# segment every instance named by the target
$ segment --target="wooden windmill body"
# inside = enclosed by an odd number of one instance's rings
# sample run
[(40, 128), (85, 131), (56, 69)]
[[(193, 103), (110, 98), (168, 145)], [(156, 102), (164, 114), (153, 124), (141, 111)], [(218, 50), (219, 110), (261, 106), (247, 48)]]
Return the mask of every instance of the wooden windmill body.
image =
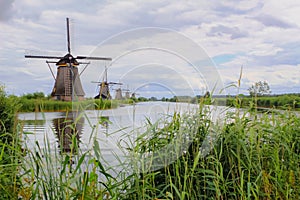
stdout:
[[(69, 54), (68, 54), (64, 56), (64, 58), (60, 60), (55, 64), (59, 67), (57, 67), (57, 73), (56, 78), (53, 89), (51, 95), (53, 99), (65, 101), (79, 100), (79, 101), (84, 99), (85, 94), (80, 80), (80, 76), (78, 72), (78, 67), (76, 67), (80, 64)], [(68, 61), (71, 56), (71, 62), (68, 62)]]
[[(129, 99), (130, 97), (130, 90), (128, 89), (121, 89), (121, 87), (120, 87), (116, 89), (115, 90), (115, 99), (120, 100), (125, 99)], [(124, 92), (124, 96), (123, 94)]]
[(124, 89), (121, 91), (126, 93), (124, 95), (125, 99), (129, 99), (130, 97), (130, 89), (129, 91), (128, 87), (127, 85), (127, 89)]
[(125, 93), (125, 98), (128, 99), (130, 98), (130, 93), (131, 92), (127, 91)]
[[(55, 80), (54, 86), (51, 94), (52, 98), (56, 100), (69, 101), (75, 101), (79, 100), (79, 101), (84, 99), (85, 93), (81, 84), (80, 75), (83, 71), (79, 74), (78, 66), (81, 64), (86, 64), (86, 66), (91, 63), (87, 62), (78, 62), (77, 59), (98, 60), (106, 60), (110, 61), (113, 59), (102, 57), (97, 57), (79, 56), (73, 57), (71, 54), (70, 42), (69, 25), (69, 18), (67, 18), (67, 44), (68, 52), (64, 57), (58, 56), (43, 56), (25, 55), (25, 58), (30, 58), (53, 59), (60, 59), (57, 61), (46, 61), (53, 76)], [(57, 67), (57, 74), (55, 78), (53, 71), (50, 67), (49, 63), (55, 63)]]
[(123, 98), (122, 92), (121, 88), (117, 88), (119, 89), (116, 89), (115, 99), (120, 100), (124, 99)]

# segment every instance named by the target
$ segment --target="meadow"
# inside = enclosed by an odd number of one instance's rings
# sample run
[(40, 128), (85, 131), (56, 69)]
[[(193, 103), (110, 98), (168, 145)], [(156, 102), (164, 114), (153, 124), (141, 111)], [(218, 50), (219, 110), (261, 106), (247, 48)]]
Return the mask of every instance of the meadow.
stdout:
[[(233, 105), (236, 109), (232, 112), (228, 112), (222, 121), (215, 122), (210, 119), (211, 108), (204, 105), (205, 99), (199, 102), (199, 111), (195, 114), (174, 114), (170, 121), (165, 121), (163, 128), (156, 123), (148, 122), (146, 131), (142, 133), (132, 142), (133, 148), (127, 148), (128, 153), (135, 159), (129, 163), (120, 163), (120, 167), (127, 169), (133, 169), (131, 174), (120, 172), (116, 174), (111, 173), (115, 166), (106, 167), (101, 157), (101, 151), (96, 138), (90, 137), (94, 148), (84, 153), (79, 148), (68, 154), (59, 154), (56, 149), (51, 149), (46, 136), (44, 143), (48, 145), (43, 149), (37, 141), (34, 150), (24, 148), (22, 144), (22, 126), (14, 117), (20, 106), (19, 102), (12, 101), (1, 89), (0, 94), (0, 135), (0, 199), (126, 199), (130, 200), (151, 199), (282, 199), (300, 199), (300, 118), (292, 106), (282, 112), (272, 109), (267, 113), (258, 113), (256, 109), (251, 109), (258, 107), (256, 98), (249, 102), (252, 107), (241, 109), (242, 99), (238, 97), (234, 98)], [(157, 168), (157, 163), (164, 159), (163, 155), (154, 153), (167, 151), (168, 155), (173, 153), (176, 157), (174, 161)], [(183, 152), (163, 148), (168, 145), (174, 146), (179, 143), (186, 143), (188, 140), (189, 144)], [(144, 166), (137, 162), (146, 157), (149, 162)], [(208, 137), (207, 148), (203, 148), (203, 142), (207, 141)]]

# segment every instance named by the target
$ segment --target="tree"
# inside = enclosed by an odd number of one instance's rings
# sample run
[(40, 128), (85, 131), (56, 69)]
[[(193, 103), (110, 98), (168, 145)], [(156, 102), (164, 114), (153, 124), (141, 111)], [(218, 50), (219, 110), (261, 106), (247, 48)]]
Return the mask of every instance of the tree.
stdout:
[(155, 97), (151, 97), (150, 99), (149, 97), (149, 101), (157, 101), (159, 100)]
[(271, 91), (269, 85), (266, 81), (261, 81), (254, 83), (251, 87), (250, 86), (248, 90), (250, 95), (251, 96), (261, 96), (266, 95), (271, 93)]

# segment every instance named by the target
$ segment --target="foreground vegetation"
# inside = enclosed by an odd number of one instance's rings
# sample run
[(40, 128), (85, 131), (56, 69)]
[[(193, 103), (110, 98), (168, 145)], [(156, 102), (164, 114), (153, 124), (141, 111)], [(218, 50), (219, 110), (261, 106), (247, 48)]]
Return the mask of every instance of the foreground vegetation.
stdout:
[[(90, 151), (82, 152), (78, 149), (66, 154), (60, 154), (58, 150), (52, 148), (45, 136), (46, 147), (41, 147), (37, 141), (35, 149), (26, 149), (26, 156), (19, 147), (21, 131), (17, 129), (18, 125), (13, 122), (15, 109), (11, 107), (11, 101), (2, 90), (1, 108), (6, 115), (1, 115), (1, 129), (0, 160), (1, 164), (0, 199), (14, 199), (18, 197), (24, 199), (134, 199), (138, 200), (143, 199), (300, 199), (300, 119), (292, 108), (283, 112), (256, 113), (256, 109), (242, 110), (237, 109), (226, 114), (222, 121), (215, 122), (211, 120), (211, 108), (203, 105), (206, 100), (201, 101), (197, 115), (188, 114), (184, 115), (175, 114), (168, 120), (163, 120), (154, 124), (148, 123), (145, 133), (138, 133), (138, 137), (133, 141), (128, 153), (131, 159), (129, 163), (121, 162), (118, 168), (122, 168), (121, 172), (116, 170), (116, 166), (106, 165), (101, 156), (101, 149), (95, 136), (91, 135), (90, 139), (94, 146)], [(241, 99), (237, 97), (234, 101), (234, 107), (241, 107)], [(174, 158), (170, 162), (164, 163), (165, 158)], [(76, 136), (71, 138), (76, 148)], [(250, 104), (257, 108), (255, 99)], [(93, 127), (94, 132), (97, 127)]]
[(16, 112), (18, 109), (18, 104), (10, 99), (7, 98), (4, 92), (3, 87), (0, 86), (0, 199), (16, 199), (18, 192), (19, 188), (21, 187), (21, 183), (19, 175), (19, 167), (22, 156), (21, 146), (19, 132), (17, 129), (16, 120)]
[[(135, 178), (128, 193), (127, 199), (150, 199), (154, 197), (162, 199), (300, 199), (300, 119), (293, 112), (287, 112), (280, 114), (263, 114), (258, 118), (255, 112), (240, 113), (237, 111), (227, 116), (224, 120), (231, 121), (220, 127), (208, 120), (206, 111), (202, 110), (198, 116), (184, 118), (177, 116), (166, 128), (160, 129), (154, 126), (147, 134), (147, 138), (151, 135), (151, 139), (147, 141), (142, 137), (137, 140), (135, 151), (145, 153), (156, 152), (164, 147), (171, 140), (182, 134), (193, 135), (193, 140), (186, 153), (181, 156), (173, 163), (158, 170), (134, 175)], [(210, 152), (206, 155), (202, 145), (204, 140), (212, 133), (217, 133), (215, 139), (211, 138)], [(153, 161), (161, 157), (153, 157)]]

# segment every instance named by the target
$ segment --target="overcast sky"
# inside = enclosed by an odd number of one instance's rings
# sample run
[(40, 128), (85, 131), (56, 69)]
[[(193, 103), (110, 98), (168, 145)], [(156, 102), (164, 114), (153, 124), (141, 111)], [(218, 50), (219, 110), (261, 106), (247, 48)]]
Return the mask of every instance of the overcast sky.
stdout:
[[(66, 17), (70, 17), (72, 55), (81, 55), (104, 56), (113, 58), (113, 62), (93, 61), (82, 74), (81, 79), (87, 96), (94, 96), (97, 92), (97, 85), (90, 81), (101, 81), (104, 68), (108, 66), (108, 77), (110, 81), (123, 83), (123, 88), (127, 88), (144, 96), (166, 96), (203, 94), (207, 90), (219, 90), (237, 82), (240, 75), (241, 65), (243, 69), (240, 92), (247, 94), (247, 88), (257, 81), (266, 80), (269, 84), (273, 93), (290, 93), (299, 92), (300, 86), (300, 2), (292, 0), (279, 1), (275, 0), (265, 1), (258, 0), (248, 1), (220, 1), (216, 0), (208, 1), (201, 0), (187, 1), (162, 0), (142, 1), (118, 1), (68, 0), (56, 1), (24, 0), (20, 1), (8, 0), (0, 0), (0, 84), (4, 84), (8, 93), (19, 95), (41, 91), (47, 94), (51, 93), (54, 84), (54, 80), (45, 61), (40, 59), (25, 59), (24, 54), (39, 55), (52, 55), (63, 56), (67, 53), (66, 40)], [(225, 92), (232, 94), (238, 92), (236, 87), (228, 87)], [(56, 73), (56, 65), (51, 65), (52, 70)], [(79, 66), (80, 71), (85, 67)]]

